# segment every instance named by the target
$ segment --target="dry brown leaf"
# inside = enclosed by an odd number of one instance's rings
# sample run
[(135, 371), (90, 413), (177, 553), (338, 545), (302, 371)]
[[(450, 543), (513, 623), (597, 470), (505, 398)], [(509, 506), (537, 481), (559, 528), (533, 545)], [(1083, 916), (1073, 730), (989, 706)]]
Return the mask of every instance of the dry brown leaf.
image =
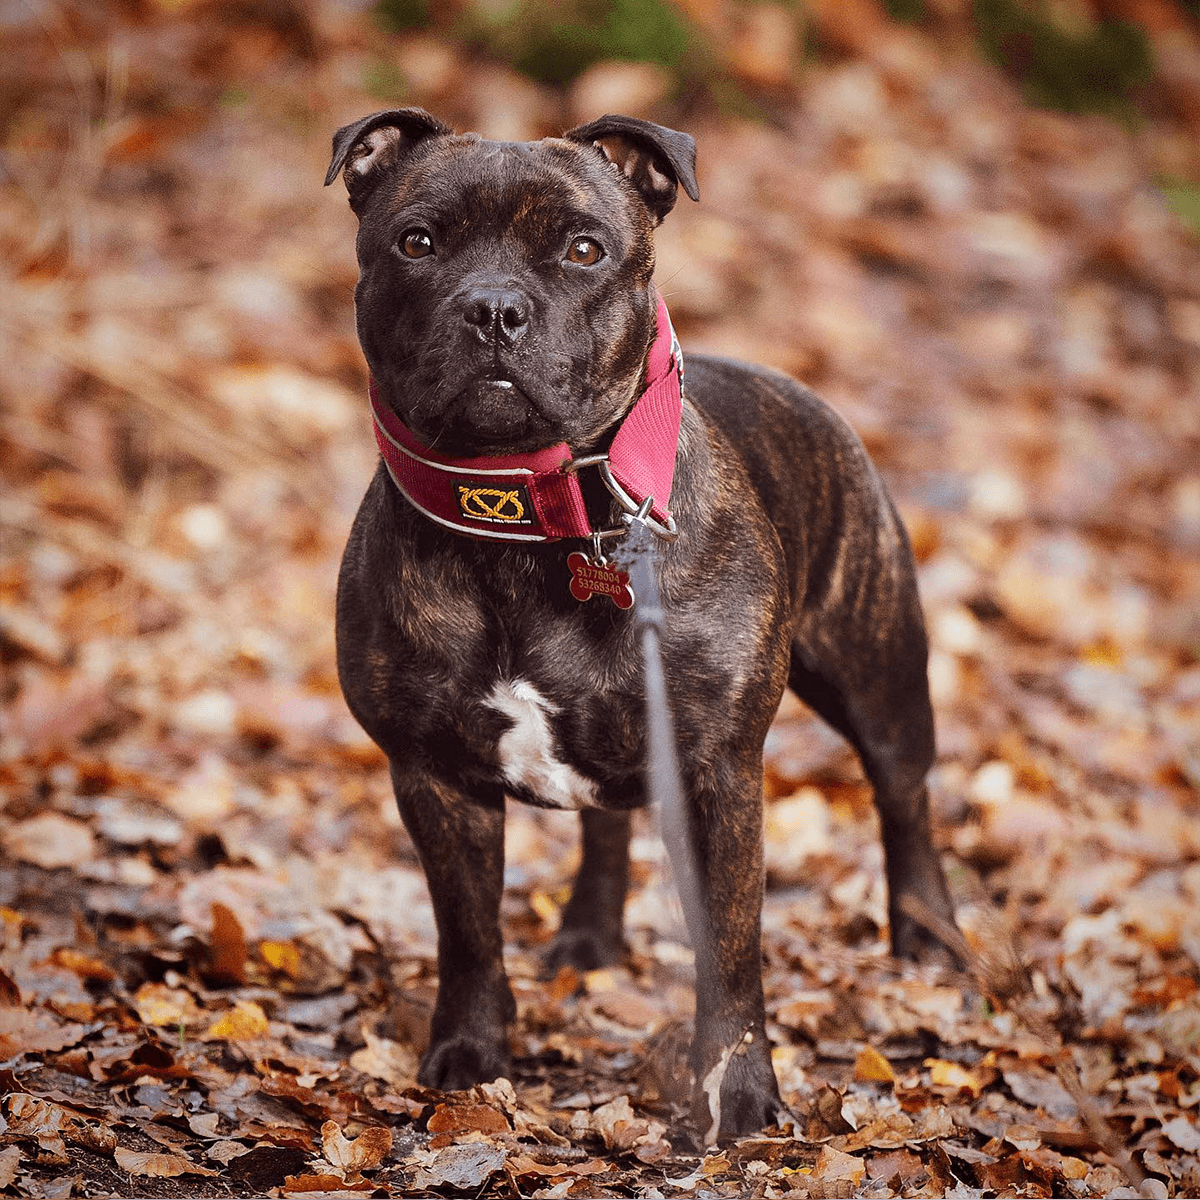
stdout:
[(600, 1136), (607, 1148), (614, 1151), (645, 1150), (654, 1153), (664, 1144), (665, 1125), (653, 1119), (640, 1117), (635, 1113), (627, 1096), (622, 1095), (592, 1111), (578, 1110), (573, 1114), (570, 1124), (571, 1129), (581, 1133), (592, 1133)]
[(3, 833), (3, 841), (7, 852), (17, 859), (47, 869), (78, 867), (93, 859), (96, 849), (94, 836), (86, 824), (55, 812), (47, 812), (11, 826)]
[(378, 1168), (391, 1149), (393, 1142), (392, 1130), (382, 1127), (369, 1127), (353, 1139), (347, 1139), (336, 1121), (325, 1121), (321, 1127), (322, 1148), (325, 1158), (333, 1167), (344, 1175), (355, 1175)]
[(13, 1184), (17, 1176), (22, 1159), (22, 1152), (18, 1146), (9, 1146), (0, 1151), (0, 1188), (7, 1188)]
[(1190, 1121), (1186, 1117), (1180, 1116), (1164, 1122), (1162, 1128), (1163, 1134), (1179, 1149), (1193, 1153), (1200, 1153), (1200, 1131), (1194, 1122)]
[(668, 1020), (671, 1014), (662, 1005), (634, 992), (624, 989), (617, 989), (600, 993), (588, 998), (587, 1009), (593, 1024), (602, 1030), (609, 1028), (624, 1036), (632, 1034), (641, 1037), (649, 1037)]
[(482, 1187), (495, 1172), (504, 1168), (508, 1156), (505, 1150), (494, 1145), (474, 1143), (450, 1146), (436, 1151), (428, 1151), (413, 1159), (420, 1165), (412, 1181), (415, 1188), (426, 1188), (448, 1186), (473, 1193)]
[(65, 1023), (41, 1008), (29, 1010), (12, 1007), (0, 1007), (0, 1059), (5, 1060), (26, 1054), (57, 1051), (75, 1044), (89, 1032), (86, 1026)]
[(225, 904), (215, 901), (212, 905), (212, 928), (210, 936), (210, 960), (207, 970), (208, 975), (216, 981), (224, 983), (244, 983), (248, 948), (245, 934), (237, 915)]
[(290, 1194), (299, 1194), (335, 1191), (353, 1191), (362, 1186), (360, 1183), (349, 1182), (338, 1175), (330, 1174), (305, 1174), (296, 1176), (289, 1175), (285, 1177), (283, 1188), (284, 1192)]
[(860, 1184), (866, 1171), (866, 1164), (862, 1159), (827, 1145), (822, 1147), (817, 1161), (812, 1172), (814, 1178), (831, 1181), (845, 1181), (856, 1187)]
[(360, 1031), (367, 1045), (351, 1053), (349, 1062), (353, 1068), (400, 1089), (415, 1084), (418, 1064), (416, 1055), (409, 1046), (375, 1035), (365, 1023)]
[(508, 1119), (500, 1112), (489, 1105), (477, 1104), (455, 1104), (443, 1103), (438, 1105), (429, 1119), (427, 1127), (430, 1133), (456, 1133), (470, 1131), (485, 1133), (509, 1132)]
[(507, 1171), (514, 1178), (529, 1175), (559, 1177), (564, 1175), (578, 1177), (604, 1173), (611, 1169), (611, 1163), (595, 1158), (585, 1158), (578, 1160), (567, 1160), (543, 1163), (521, 1153), (509, 1154), (506, 1164)]
[(69, 947), (61, 947), (52, 953), (50, 960), (53, 964), (70, 971), (85, 980), (103, 983), (111, 982), (115, 977), (115, 973), (109, 965), (93, 956)]
[(180, 1154), (130, 1151), (118, 1146), (114, 1153), (116, 1164), (131, 1175), (160, 1178), (168, 1178), (188, 1174), (207, 1176), (217, 1176), (221, 1172), (193, 1162)]

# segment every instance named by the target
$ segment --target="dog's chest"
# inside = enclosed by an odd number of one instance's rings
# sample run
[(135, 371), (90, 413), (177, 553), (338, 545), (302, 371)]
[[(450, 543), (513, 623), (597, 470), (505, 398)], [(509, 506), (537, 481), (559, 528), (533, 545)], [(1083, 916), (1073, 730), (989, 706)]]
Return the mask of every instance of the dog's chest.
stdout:
[(557, 808), (578, 809), (597, 805), (597, 786), (565, 761), (551, 721), (559, 713), (559, 706), (545, 696), (529, 681), (518, 678), (498, 681), (484, 700), (487, 705), (512, 723), (499, 737), (496, 748), (499, 771), (504, 781), (519, 797)]

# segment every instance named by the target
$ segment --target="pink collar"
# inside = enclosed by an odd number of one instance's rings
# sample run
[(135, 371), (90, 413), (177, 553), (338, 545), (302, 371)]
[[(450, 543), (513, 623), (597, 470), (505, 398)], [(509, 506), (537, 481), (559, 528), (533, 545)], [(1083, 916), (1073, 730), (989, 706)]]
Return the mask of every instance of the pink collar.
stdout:
[[(589, 456), (575, 464), (572, 450), (564, 442), (531, 453), (461, 459), (449, 458), (424, 445), (379, 399), (372, 381), (370, 391), (376, 441), (391, 478), (408, 501), (428, 518), (454, 531), (479, 538), (531, 542), (590, 537), (593, 533), (577, 473), (584, 466), (599, 465), (604, 473), (606, 456)], [(680, 428), (682, 401), (682, 357), (661, 295), (657, 304), (657, 334), (647, 361), (647, 387), (619, 426), (607, 457), (607, 469), (628, 499), (617, 498), (630, 511), (652, 496), (651, 517), (673, 529), (668, 508)]]

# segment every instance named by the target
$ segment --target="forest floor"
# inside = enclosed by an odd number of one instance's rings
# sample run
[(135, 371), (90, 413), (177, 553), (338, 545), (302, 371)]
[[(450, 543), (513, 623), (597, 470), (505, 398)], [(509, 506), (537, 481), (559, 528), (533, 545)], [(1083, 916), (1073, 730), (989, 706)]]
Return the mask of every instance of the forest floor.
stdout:
[[(1155, 179), (1199, 174), (1196, 129), (1164, 115), (1128, 128), (1102, 118), (1040, 112), (971, 51), (895, 29), (869, 53), (805, 62), (760, 120), (654, 102), (654, 71), (605, 66), (556, 91), (430, 35), (383, 37), (354, 5), (237, 5), (29, 5), (5, 16), (0, 187), (0, 646), (4, 661), (0, 746), (0, 1192), (30, 1196), (439, 1195), (1091, 1196), (1200, 1195), (1200, 248)], [(689, 1140), (680, 1075), (691, 1001), (688, 951), (651, 820), (635, 838), (629, 962), (617, 969), (540, 979), (538, 953), (554, 933), (577, 852), (572, 821), (511, 807), (504, 923), (517, 1009), (514, 1079), (447, 1096), (414, 1083), (435, 984), (434, 933), (423, 877), (391, 803), (385, 763), (344, 710), (334, 668), (332, 603), (338, 556), (375, 459), (352, 311), (354, 223), (340, 188), (321, 189), (333, 128), (399, 99), (495, 137), (534, 137), (622, 106), (686, 126), (699, 142), (702, 204), (681, 203), (659, 232), (659, 278), (684, 345), (771, 363), (811, 383), (855, 425), (880, 465), (912, 533), (927, 613), (940, 752), (932, 783), (938, 829), (976, 970), (967, 978), (890, 959), (876, 819), (854, 757), (799, 704), (786, 703), (768, 740), (764, 973), (775, 1066), (796, 1124), (706, 1149)], [(762, 76), (754, 45), (740, 42), (730, 61)]]

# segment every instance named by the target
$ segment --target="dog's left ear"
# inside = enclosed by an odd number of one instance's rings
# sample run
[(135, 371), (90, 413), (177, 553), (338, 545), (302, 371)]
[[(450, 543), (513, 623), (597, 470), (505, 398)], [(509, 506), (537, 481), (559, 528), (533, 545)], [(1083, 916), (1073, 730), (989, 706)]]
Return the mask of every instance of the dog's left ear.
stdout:
[(568, 131), (563, 136), (568, 140), (596, 146), (615, 167), (634, 184), (658, 224), (671, 210), (676, 202), (677, 186), (681, 185), (692, 200), (699, 200), (699, 192), (695, 175), (696, 147), (691, 135), (628, 116), (607, 115)]

